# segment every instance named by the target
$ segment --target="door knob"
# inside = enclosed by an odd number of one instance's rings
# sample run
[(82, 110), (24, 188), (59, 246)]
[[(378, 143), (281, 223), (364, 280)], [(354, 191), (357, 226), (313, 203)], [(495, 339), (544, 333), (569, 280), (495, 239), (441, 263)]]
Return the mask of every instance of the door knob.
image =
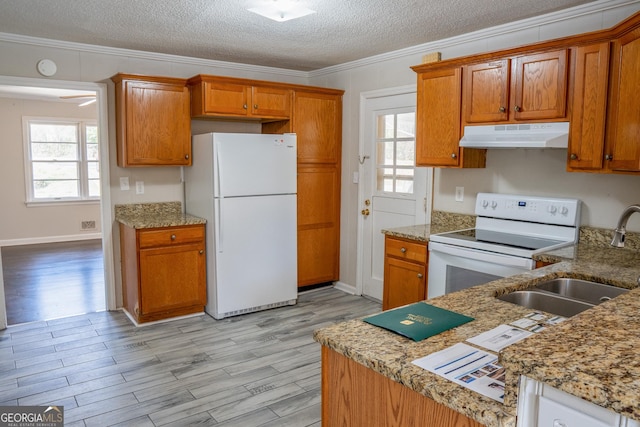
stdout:
[(522, 110), (520, 106), (515, 106), (514, 109), (516, 112), (520, 112)]
[(423, 274), (422, 273), (418, 273), (417, 276), (420, 280), (421, 279), (423, 278)]
[(365, 216), (369, 216), (370, 212), (369, 209), (363, 209), (361, 212), (362, 215)]
[(371, 202), (370, 199), (366, 199), (364, 202), (364, 203), (366, 206), (370, 206)]

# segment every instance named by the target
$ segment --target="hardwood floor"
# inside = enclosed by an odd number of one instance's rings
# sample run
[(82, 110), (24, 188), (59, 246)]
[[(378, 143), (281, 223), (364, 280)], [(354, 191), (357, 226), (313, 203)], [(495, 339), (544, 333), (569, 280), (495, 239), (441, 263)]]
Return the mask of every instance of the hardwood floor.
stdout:
[(13, 325), (29, 322), (59, 318), (79, 314), (105, 310), (105, 299), (103, 259), (100, 239), (92, 240), (3, 247), (1, 251), (8, 324)]
[(312, 331), (329, 324), (381, 311), (381, 304), (331, 288), (325, 288), (301, 294), (297, 305), (218, 320), (205, 315), (135, 328), (122, 312), (102, 312), (14, 326), (0, 332), (0, 405), (64, 405), (65, 426), (209, 426), (320, 426), (320, 345), (312, 340)]

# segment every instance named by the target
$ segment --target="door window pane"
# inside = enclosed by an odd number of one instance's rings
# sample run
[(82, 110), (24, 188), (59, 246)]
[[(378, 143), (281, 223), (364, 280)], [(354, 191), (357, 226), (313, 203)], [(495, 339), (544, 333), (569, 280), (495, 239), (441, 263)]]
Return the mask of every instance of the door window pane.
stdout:
[(413, 194), (413, 181), (415, 161), (415, 112), (408, 113), (382, 114), (377, 116), (377, 155), (376, 162), (377, 190), (390, 193)]

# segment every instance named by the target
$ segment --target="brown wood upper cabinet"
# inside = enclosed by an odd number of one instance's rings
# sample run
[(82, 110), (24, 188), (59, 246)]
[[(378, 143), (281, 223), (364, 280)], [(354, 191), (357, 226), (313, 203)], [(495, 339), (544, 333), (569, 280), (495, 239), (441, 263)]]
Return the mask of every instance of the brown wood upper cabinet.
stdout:
[(605, 124), (607, 101), (607, 96), (609, 69), (609, 42), (604, 42), (596, 44), (578, 47), (572, 51), (574, 78), (572, 97), (573, 106), (570, 118), (570, 134), (568, 151), (567, 170), (572, 171), (586, 171), (602, 169), (604, 161)]
[(214, 76), (208, 76), (198, 75), (189, 80), (189, 86), (191, 90), (191, 111), (192, 117), (198, 118), (217, 117), (265, 120), (282, 120), (289, 119), (291, 115), (291, 100), (293, 91), (288, 88), (279, 86), (275, 83)]
[(566, 117), (566, 103), (568, 80), (568, 49), (522, 55), (509, 58), (500, 58), (482, 63), (463, 66), (463, 118), (465, 123), (509, 122), (513, 121), (561, 119)]
[(484, 167), (486, 155), (486, 150), (467, 150), (459, 148), (459, 142), (461, 135), (461, 91), (462, 69), (457, 67), (418, 72), (417, 98), (416, 166), (462, 167)]
[(184, 79), (133, 75), (120, 73), (112, 77), (116, 87), (116, 116), (117, 164), (121, 167), (144, 166), (191, 166), (191, 128), (189, 106), (189, 92)]
[(607, 137), (605, 145), (605, 154), (606, 168), (611, 171), (627, 173), (640, 172), (640, 27), (640, 16), (636, 15), (637, 21), (635, 28), (614, 41), (612, 47), (612, 61), (610, 85), (609, 110), (607, 128)]

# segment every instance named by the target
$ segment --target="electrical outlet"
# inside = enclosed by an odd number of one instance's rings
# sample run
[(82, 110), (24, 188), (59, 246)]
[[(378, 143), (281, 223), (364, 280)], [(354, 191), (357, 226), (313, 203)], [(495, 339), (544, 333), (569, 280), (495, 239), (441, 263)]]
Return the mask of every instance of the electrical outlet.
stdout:
[(458, 202), (463, 202), (464, 198), (464, 187), (456, 187), (455, 190), (455, 201)]
[(88, 220), (84, 221), (85, 220), (81, 221), (81, 230), (95, 230), (96, 228), (96, 221), (94, 220)]
[(144, 194), (144, 182), (142, 181), (137, 181), (135, 182), (136, 188), (136, 194)]

